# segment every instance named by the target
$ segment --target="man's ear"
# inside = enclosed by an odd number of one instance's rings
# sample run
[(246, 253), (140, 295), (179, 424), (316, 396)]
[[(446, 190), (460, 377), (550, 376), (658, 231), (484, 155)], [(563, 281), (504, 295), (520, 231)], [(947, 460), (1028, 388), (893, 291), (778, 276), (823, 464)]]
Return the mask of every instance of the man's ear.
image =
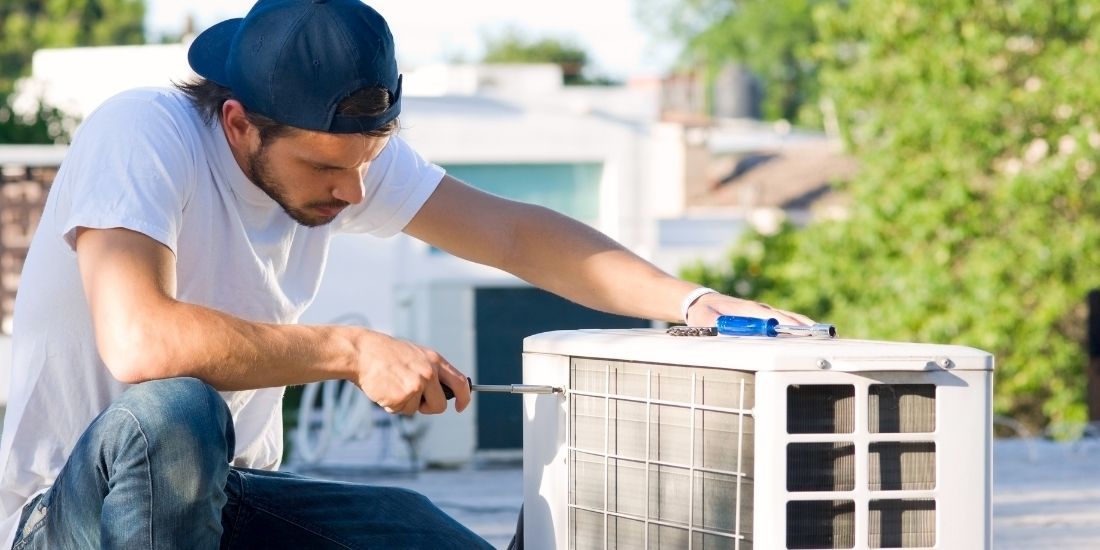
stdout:
[(248, 119), (243, 105), (234, 98), (223, 102), (221, 113), (222, 125), (231, 149), (246, 153), (253, 151), (259, 147), (259, 134), (257, 130)]

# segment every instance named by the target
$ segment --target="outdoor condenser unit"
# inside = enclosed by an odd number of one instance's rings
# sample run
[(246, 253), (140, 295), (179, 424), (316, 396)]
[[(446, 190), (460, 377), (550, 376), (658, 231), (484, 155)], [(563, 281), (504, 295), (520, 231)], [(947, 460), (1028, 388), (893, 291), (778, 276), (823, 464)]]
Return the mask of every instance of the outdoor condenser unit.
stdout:
[(524, 530), (527, 549), (765, 549), (910, 548), (976, 550), (990, 548), (990, 475), (992, 355), (979, 350), (957, 346), (864, 341), (749, 337), (675, 337), (654, 329), (553, 331), (525, 339), (523, 383), (563, 387), (564, 393), (524, 396)]

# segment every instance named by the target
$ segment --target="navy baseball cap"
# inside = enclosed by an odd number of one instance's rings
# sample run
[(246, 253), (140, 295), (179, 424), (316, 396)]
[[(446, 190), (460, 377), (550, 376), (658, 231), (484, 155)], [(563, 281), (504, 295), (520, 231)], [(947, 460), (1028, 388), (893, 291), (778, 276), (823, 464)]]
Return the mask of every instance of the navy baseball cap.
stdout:
[[(360, 0), (259, 0), (245, 17), (223, 21), (201, 33), (190, 46), (188, 60), (192, 69), (205, 78), (230, 89), (246, 108), (281, 123), (299, 128), (334, 133), (360, 133), (376, 130), (395, 119), (401, 111), (401, 77), (398, 72), (392, 35), (383, 17)], [(361, 88), (383, 87), (390, 93), (390, 106), (385, 112), (372, 116), (351, 116), (337, 113), (337, 104)]]

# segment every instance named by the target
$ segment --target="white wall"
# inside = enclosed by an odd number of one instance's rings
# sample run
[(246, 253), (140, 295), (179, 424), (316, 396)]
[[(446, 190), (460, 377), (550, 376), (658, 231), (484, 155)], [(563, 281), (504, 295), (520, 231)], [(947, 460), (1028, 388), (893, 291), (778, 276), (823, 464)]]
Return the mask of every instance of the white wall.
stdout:
[(433, 281), (456, 279), (496, 280), (507, 281), (515, 279), (498, 270), (469, 262), (441, 253), (431, 253), (427, 245), (411, 237), (400, 235), (385, 239), (364, 235), (338, 235), (333, 239), (328, 260), (319, 291), (313, 303), (302, 315), (300, 322), (308, 324), (326, 324), (333, 323), (363, 325), (390, 334), (398, 334), (403, 332), (394, 311), (398, 306), (398, 288), (425, 285)]
[(480, 96), (448, 96), (444, 97), (410, 97), (405, 99), (401, 135), (425, 157), (439, 164), (484, 163), (562, 163), (595, 162), (603, 165), (603, 174), (600, 185), (599, 229), (631, 247), (644, 245), (640, 226), (647, 222), (637, 195), (644, 190), (645, 166), (647, 162), (643, 155), (650, 138), (646, 127), (635, 123), (584, 112), (571, 112), (557, 105), (530, 106), (519, 102)]
[(418, 68), (407, 75), (407, 82), (403, 84), (406, 94), (413, 96), (483, 95), (522, 96), (557, 94), (562, 87), (562, 69), (556, 64), (436, 64)]
[(86, 117), (100, 104), (111, 96), (130, 88), (154, 86), (171, 86), (173, 81), (182, 81), (195, 76), (186, 61), (187, 44), (149, 45), (43, 49), (35, 51), (32, 61), (32, 78), (21, 81), (19, 98), (15, 106), (17, 111), (24, 112), (34, 109), (40, 96), (48, 103), (80, 118)]

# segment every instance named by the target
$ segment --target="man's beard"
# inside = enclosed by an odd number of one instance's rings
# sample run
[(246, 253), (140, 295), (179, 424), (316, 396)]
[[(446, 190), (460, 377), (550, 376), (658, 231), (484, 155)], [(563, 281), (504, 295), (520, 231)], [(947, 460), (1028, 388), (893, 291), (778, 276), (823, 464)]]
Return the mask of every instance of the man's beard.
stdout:
[[(266, 147), (262, 147), (257, 151), (249, 154), (248, 159), (249, 179), (273, 200), (282, 207), (285, 213), (301, 225), (307, 227), (315, 227), (327, 224), (334, 220), (336, 216), (325, 216), (318, 214), (311, 214), (303, 208), (298, 208), (289, 204), (284, 185), (269, 175), (267, 152)], [(333, 200), (325, 203), (314, 203), (306, 206), (325, 208), (340, 208), (348, 206), (348, 202), (333, 198)]]

